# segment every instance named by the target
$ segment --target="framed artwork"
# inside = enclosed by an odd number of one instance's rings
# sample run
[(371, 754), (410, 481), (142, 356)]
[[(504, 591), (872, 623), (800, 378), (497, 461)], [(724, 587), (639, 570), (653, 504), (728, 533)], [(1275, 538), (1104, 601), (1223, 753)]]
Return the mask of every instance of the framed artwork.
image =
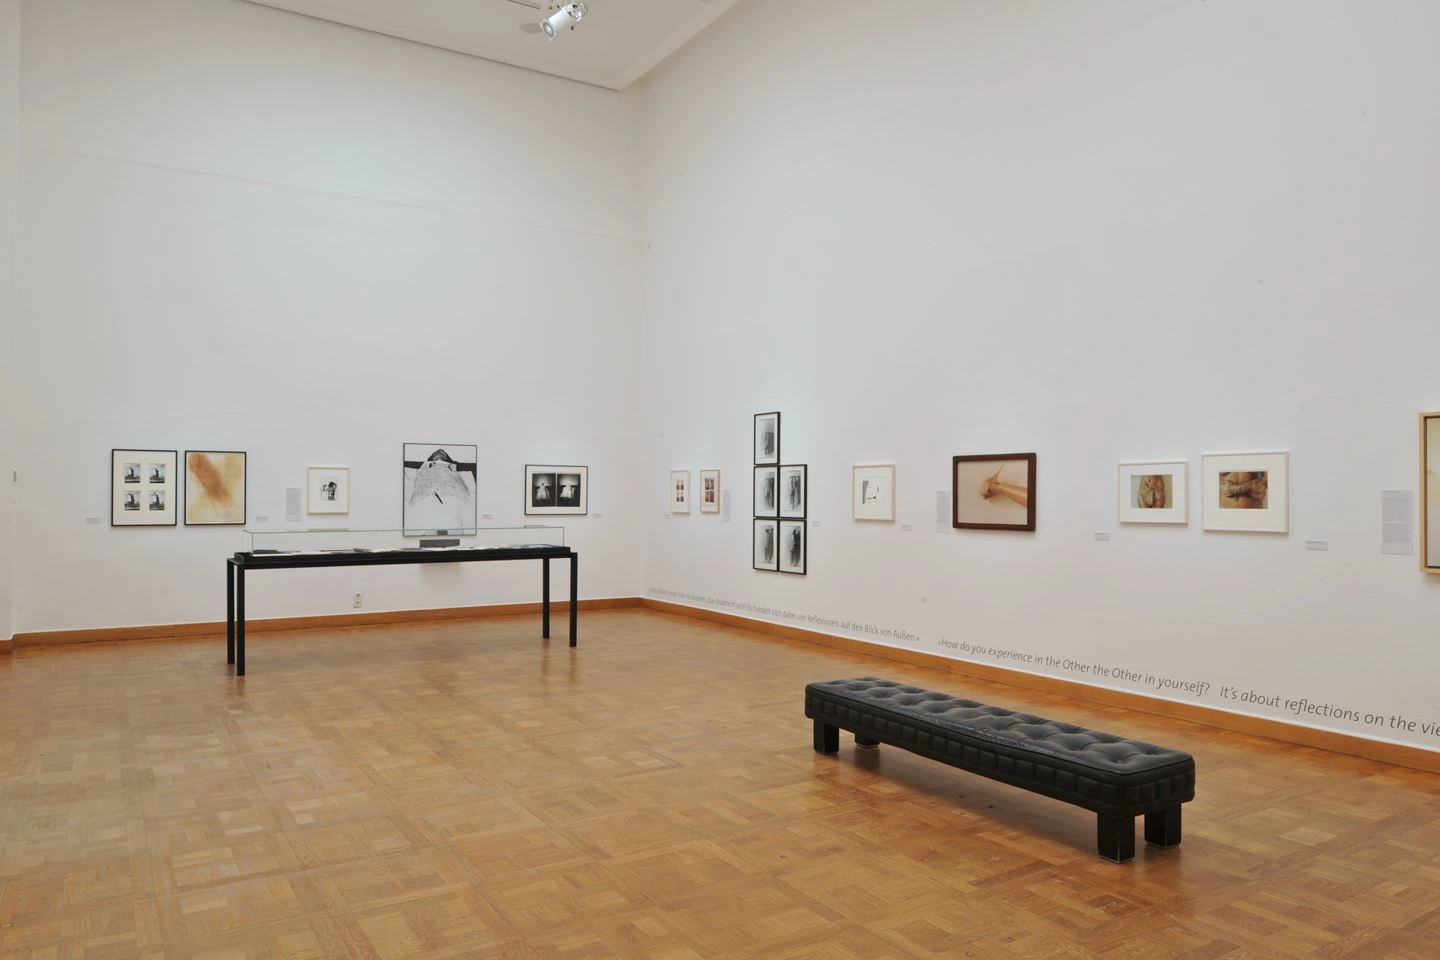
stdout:
[(243, 525), (247, 519), (246, 505), (247, 456), (245, 452), (231, 451), (199, 451), (189, 450), (185, 452), (184, 507), (184, 523), (188, 525)]
[(1118, 465), (1118, 519), (1120, 523), (1188, 524), (1188, 464), (1185, 460), (1172, 462), (1124, 463)]
[(802, 519), (806, 516), (807, 486), (807, 465), (784, 465), (779, 468), (779, 486), (780, 500), (779, 515), (783, 518)]
[(407, 443), (403, 445), (402, 468), (402, 525), (405, 536), (418, 536), (433, 532), (454, 532), (477, 527), (477, 447), (473, 445), (422, 443)]
[(349, 468), (341, 466), (309, 466), (307, 470), (307, 512), (312, 515), (323, 514), (348, 514), (350, 501)]
[(895, 464), (865, 464), (852, 467), (852, 517), (857, 520), (894, 521), (894, 508)]
[(753, 534), (753, 568), (757, 570), (774, 571), (779, 570), (779, 521), (770, 519), (755, 519)]
[(720, 512), (720, 471), (717, 467), (713, 469), (701, 469), (700, 474), (700, 514), (714, 514)]
[(1202, 458), (1202, 517), (1204, 530), (1220, 531), (1286, 533), (1288, 529), (1288, 452), (1265, 453), (1205, 454)]
[(585, 515), (588, 511), (588, 466), (570, 465), (525, 465), (525, 515)]
[(779, 524), (779, 547), (778, 570), (783, 573), (806, 574), (806, 522), (802, 520), (781, 520)]
[(758, 465), (778, 464), (780, 457), (780, 412), (758, 414), (754, 415), (754, 463)]
[(754, 500), (753, 515), (757, 517), (778, 517), (780, 497), (779, 492), (779, 467), (756, 466), (754, 470)]
[(112, 507), (111, 526), (175, 526), (177, 522), (176, 490), (178, 452), (173, 450), (112, 449), (112, 475), (111, 479)]
[(690, 470), (672, 470), (670, 477), (670, 508), (672, 514), (687, 514), (691, 513), (690, 504)]
[(1036, 521), (1036, 453), (1016, 453), (1000, 455), (965, 455), (952, 457), (953, 500), (952, 527), (959, 529), (984, 529), (1034, 531)]
[(1420, 415), (1421, 566), (1427, 573), (1440, 573), (1440, 412), (1429, 412)]

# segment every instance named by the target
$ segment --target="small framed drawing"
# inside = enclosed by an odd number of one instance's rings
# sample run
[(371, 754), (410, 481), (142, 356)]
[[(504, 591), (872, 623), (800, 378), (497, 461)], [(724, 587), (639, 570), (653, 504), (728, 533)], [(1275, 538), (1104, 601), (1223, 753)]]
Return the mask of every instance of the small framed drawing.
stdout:
[(1420, 414), (1420, 454), (1421, 474), (1420, 479), (1421, 501), (1420, 507), (1421, 525), (1421, 566), (1426, 572), (1440, 574), (1440, 411)]
[(325, 514), (348, 514), (350, 500), (349, 477), (349, 468), (341, 466), (309, 466), (307, 470), (307, 512), (312, 515)]
[(1036, 480), (1037, 460), (1035, 452), (998, 455), (965, 455), (952, 457), (953, 500), (952, 523), (953, 528), (1033, 531), (1036, 527)]
[(189, 525), (243, 525), (246, 521), (246, 453), (233, 451), (198, 451), (190, 450), (185, 452), (184, 504), (184, 524)]
[(526, 465), (525, 470), (525, 515), (585, 515), (588, 511), (588, 466)]
[(804, 520), (782, 520), (779, 524), (779, 557), (778, 568), (781, 573), (806, 574), (806, 524)]
[(1118, 519), (1120, 523), (1188, 524), (1188, 463), (1184, 461), (1175, 462), (1123, 463), (1118, 465)]
[(805, 518), (807, 508), (807, 465), (784, 465), (779, 468), (779, 486), (780, 500), (779, 515), (783, 518)]
[(1204, 530), (1222, 531), (1288, 533), (1288, 452), (1268, 453), (1206, 454), (1202, 457), (1202, 519)]
[(701, 487), (699, 512), (703, 514), (715, 514), (720, 512), (720, 469), (701, 469), (700, 474), (700, 483)]
[(852, 517), (857, 520), (894, 521), (894, 506), (895, 464), (867, 464), (853, 466), (852, 471)]
[(780, 412), (758, 414), (754, 415), (754, 463), (758, 465), (778, 464), (780, 448)]
[(753, 516), (758, 517), (779, 517), (779, 467), (761, 467), (754, 468), (754, 499)]
[(779, 521), (771, 519), (755, 519), (753, 531), (753, 568), (757, 570), (774, 571), (779, 569), (778, 559)]
[(690, 479), (691, 475), (689, 470), (672, 470), (670, 477), (670, 508), (672, 514), (687, 514), (691, 513), (690, 500)]
[(112, 503), (111, 526), (177, 526), (176, 479), (178, 452), (170, 450), (112, 449), (112, 474), (111, 481)]

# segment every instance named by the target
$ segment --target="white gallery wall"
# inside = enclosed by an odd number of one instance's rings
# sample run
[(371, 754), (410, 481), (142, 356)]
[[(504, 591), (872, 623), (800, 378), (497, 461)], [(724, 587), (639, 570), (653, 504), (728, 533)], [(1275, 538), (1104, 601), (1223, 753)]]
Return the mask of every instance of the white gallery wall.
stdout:
[[(481, 522), (521, 524), (524, 463), (585, 463), (591, 470), (590, 517), (562, 520), (580, 553), (583, 596), (634, 595), (640, 559), (631, 494), (622, 480), (637, 456), (637, 389), (629, 373), (638, 333), (638, 99), (232, 0), (25, 0), (21, 76), (21, 301), (14, 380), (19, 471), (14, 615), (16, 632), (222, 619), (224, 557), (243, 546), (238, 527), (109, 528), (111, 447), (247, 450), (250, 519), (286, 528), (285, 489), (303, 486), (307, 464), (348, 465), (354, 498), (348, 518), (305, 518), (308, 525), (400, 526), (402, 444), (408, 441), (478, 444)], [(362, 592), (367, 611), (538, 600), (539, 564), (464, 565), (288, 572), (251, 578), (252, 617), (350, 612), (352, 592)], [(570, 189), (569, 172), (583, 158), (589, 189)]]
[[(1417, 490), (1416, 413), (1440, 407), (1440, 325), (1435, 322), (1440, 211), (1440, 101), (1431, 40), (1440, 29), (1440, 7), (1425, 0), (1027, 2), (984, 0), (935, 5), (902, 30), (890, 6), (853, 0), (741, 4), (646, 81), (643, 380), (649, 421), (644, 595), (911, 649), (1438, 749), (1434, 685), (1440, 580), (1419, 573), (1416, 556), (1381, 555), (1381, 490)], [(809, 464), (809, 576), (751, 571), (751, 416), (781, 410), (781, 460)], [(1206, 452), (1284, 450), (1291, 456), (1289, 535), (1205, 533), (1200, 525), (1200, 455)], [(958, 531), (948, 528), (952, 455), (1038, 453), (1035, 533)], [(1188, 527), (1119, 526), (1116, 519), (1116, 463), (1173, 458), (1191, 462)], [(898, 464), (898, 520), (890, 525), (851, 520), (851, 465), (878, 461)], [(720, 467), (731, 516), (666, 516), (668, 471)]]
[(15, 419), (14, 373), (16, 364), (14, 339), (16, 294), (17, 179), (20, 13), (20, 0), (0, 0), (0, 642), (12, 636), (12, 580), (14, 541), (13, 486)]

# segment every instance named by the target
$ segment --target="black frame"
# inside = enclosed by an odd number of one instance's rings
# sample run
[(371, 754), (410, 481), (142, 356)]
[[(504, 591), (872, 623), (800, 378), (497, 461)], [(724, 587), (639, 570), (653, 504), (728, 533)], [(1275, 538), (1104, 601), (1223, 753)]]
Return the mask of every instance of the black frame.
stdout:
[[(432, 524), (409, 527), (406, 523), (408, 505), (405, 500), (405, 470), (413, 468), (418, 472), (425, 460), (415, 461), (407, 460), (405, 448), (409, 446), (417, 446), (444, 449), (448, 454), (455, 447), (468, 446), (474, 449), (476, 461), (454, 461), (459, 472), (470, 472), (474, 486), (473, 516), (468, 523), (461, 523), (458, 528), (474, 530), (478, 527), (478, 456), (479, 448), (478, 444), (413, 442), (404, 442), (402, 446), (402, 498), (401, 527), (403, 536), (419, 536), (430, 530), (451, 529)], [(403, 531), (416, 530), (414, 534)]]
[[(752, 523), (752, 568), (759, 571), (776, 572), (779, 568), (779, 520), (772, 518), (753, 518)], [(768, 524), (773, 526), (775, 530), (775, 566), (760, 566), (756, 561), (758, 535), (761, 524)]]
[[(523, 471), (523, 512), (525, 516), (581, 516), (588, 515), (589, 469), (587, 465), (526, 464)], [(531, 469), (542, 468), (541, 472), (552, 472), (558, 474), (564, 472), (578, 472), (581, 477), (582, 493), (581, 497), (582, 507), (578, 509), (557, 506), (553, 507), (537, 508), (532, 505), (531, 498), (530, 483)], [(556, 495), (558, 499), (558, 476)]]
[[(780, 515), (779, 510), (780, 497), (779, 482), (779, 465), (758, 465), (753, 468), (752, 481), (752, 516), (757, 518), (778, 519)], [(758, 478), (761, 471), (773, 471), (775, 475), (775, 506), (773, 512), (768, 513), (760, 512), (757, 494)]]
[[(248, 452), (231, 450), (185, 450), (181, 463), (184, 476), (181, 501), (178, 507), (180, 514), (179, 519), (186, 525), (200, 525), (204, 526), (217, 525), (245, 525), (248, 517)], [(188, 465), (188, 458), (191, 453), (207, 454), (229, 454), (242, 456), (241, 519), (236, 521), (189, 522), (188, 517), (189, 472)]]
[[(785, 464), (780, 466), (777, 476), (777, 508), (779, 518), (783, 520), (804, 520), (808, 515), (808, 464)], [(783, 478), (785, 470), (799, 470), (801, 474), (801, 508), (799, 514), (787, 514), (783, 505), (783, 491), (778, 481)]]
[[(1036, 499), (1037, 456), (1034, 452), (993, 455), (957, 455), (952, 458), (952, 526), (956, 529), (976, 529), (1034, 531), (1036, 527)], [(960, 463), (986, 461), (997, 462), (1023, 460), (1027, 462), (1027, 491), (1026, 502), (1027, 522), (1019, 524), (960, 522), (959, 515), (960, 492), (956, 480), (956, 470)]]
[[(806, 575), (808, 566), (808, 534), (807, 521), (803, 519), (783, 519), (779, 521), (777, 556), (778, 572), (796, 575)], [(800, 532), (800, 560), (799, 569), (788, 569), (779, 559), (784, 549), (784, 541), (787, 526), (798, 528)]]
[[(162, 449), (132, 448), (112, 448), (111, 471), (111, 496), (110, 527), (151, 527), (178, 526), (182, 503), (175, 503), (174, 519), (168, 522), (150, 523), (116, 523), (116, 495), (115, 484), (117, 460), (115, 456), (121, 452), (139, 454), (169, 454), (174, 461), (171, 467), (172, 479), (167, 486), (172, 494), (179, 485), (173, 478), (173, 473), (179, 470), (179, 449), (166, 450)], [(138, 488), (143, 490), (146, 484), (143, 478), (138, 482)]]
[(773, 460), (761, 460), (756, 457), (753, 461), (754, 465), (777, 466), (781, 463), (781, 415), (779, 411), (755, 414), (752, 428), (752, 457), (758, 453), (758, 430), (759, 422), (762, 417), (773, 417), (775, 421), (775, 452)]

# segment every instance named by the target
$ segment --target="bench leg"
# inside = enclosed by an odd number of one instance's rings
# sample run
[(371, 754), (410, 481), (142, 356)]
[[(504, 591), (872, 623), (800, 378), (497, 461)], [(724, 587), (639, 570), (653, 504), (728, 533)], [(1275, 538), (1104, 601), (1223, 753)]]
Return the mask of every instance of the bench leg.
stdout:
[(855, 742), (857, 747), (867, 749), (876, 749), (879, 745), (879, 741), (867, 737), (857, 733), (855, 736)]
[(814, 719), (814, 748), (816, 752), (824, 754), (833, 754), (838, 753), (839, 741), (839, 727), (828, 725), (818, 719)]
[(1145, 814), (1144, 825), (1144, 834), (1147, 845), (1163, 849), (1175, 847), (1181, 843), (1181, 807), (1177, 805), (1171, 808)]
[(1100, 856), (1117, 863), (1133, 860), (1135, 847), (1134, 826), (1134, 817), (1108, 817), (1103, 814), (1098, 814), (1098, 851)]

